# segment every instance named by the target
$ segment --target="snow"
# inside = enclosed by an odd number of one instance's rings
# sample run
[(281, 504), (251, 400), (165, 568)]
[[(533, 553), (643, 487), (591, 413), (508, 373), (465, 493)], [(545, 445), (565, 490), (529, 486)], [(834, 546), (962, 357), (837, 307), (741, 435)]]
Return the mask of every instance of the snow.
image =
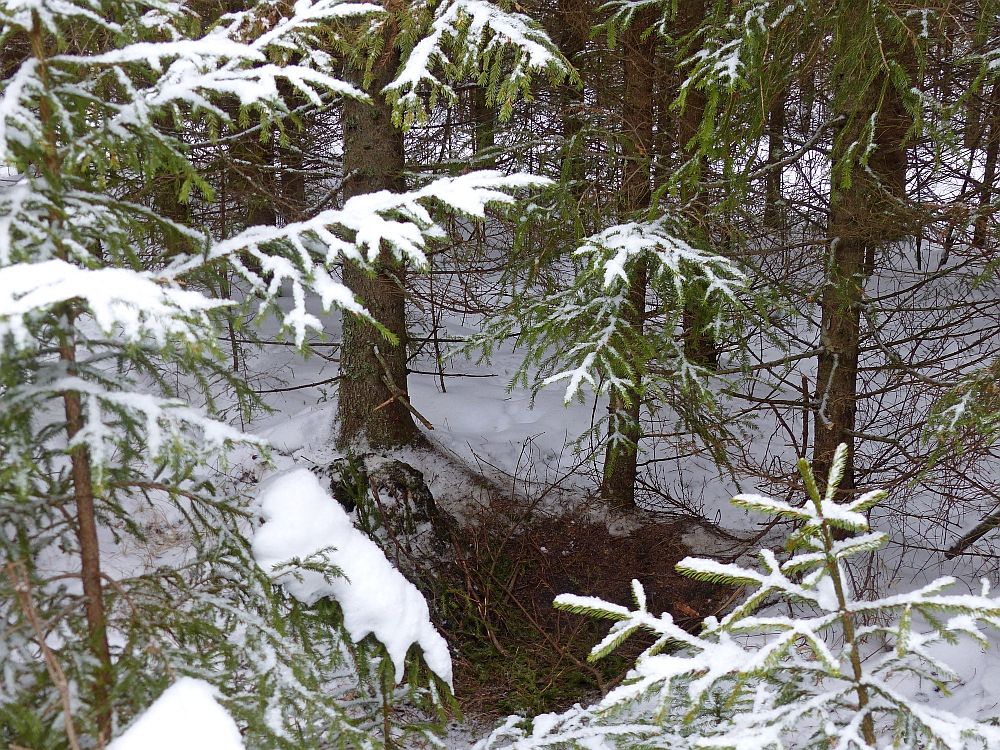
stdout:
[[(310, 330), (323, 331), (322, 318), (307, 310), (307, 292), (315, 293), (325, 310), (335, 307), (360, 315), (367, 313), (345, 285), (331, 278), (330, 269), (341, 257), (364, 263), (374, 261), (382, 247), (387, 247), (399, 258), (422, 268), (427, 264), (426, 247), (430, 239), (443, 237), (445, 233), (433, 220), (426, 205), (443, 205), (459, 213), (484, 219), (488, 204), (513, 203), (516, 190), (538, 188), (551, 183), (547, 179), (525, 174), (506, 175), (496, 171), (480, 170), (453, 177), (438, 178), (415, 190), (399, 193), (384, 190), (352, 197), (341, 208), (322, 211), (307, 220), (278, 226), (254, 226), (215, 244), (209, 249), (208, 260), (230, 258), (236, 270), (256, 289), (274, 299), (287, 285), (294, 301), (293, 309), (283, 312), (284, 325), (294, 332), (296, 345), (302, 346)], [(178, 278), (201, 266), (207, 259), (197, 256), (181, 258), (164, 274), (170, 278)], [(235, 257), (238, 252), (245, 252), (257, 260), (271, 280), (267, 284)], [(275, 254), (268, 248), (275, 243), (287, 243), (295, 250), (294, 259)], [(316, 240), (323, 251), (316, 257), (305, 248)], [(349, 241), (337, 236), (345, 231), (353, 238)]]
[(216, 689), (205, 681), (189, 677), (182, 677), (164, 691), (156, 701), (132, 723), (124, 733), (110, 743), (107, 750), (245, 750), (238, 727), (232, 718), (218, 702)]
[[(270, 477), (261, 484), (258, 497), (259, 510), (264, 522), (253, 536), (252, 549), (257, 563), (298, 600), (310, 605), (325, 597), (335, 599), (342, 609), (345, 628), (355, 643), (371, 634), (383, 644), (393, 664), (397, 682), (403, 679), (407, 652), (412, 644), (420, 645), (425, 661), (432, 671), (450, 686), (452, 682), (452, 665), (447, 643), (430, 621), (428, 606), (423, 596), (387, 559), (375, 542), (354, 527), (343, 508), (324, 490), (316, 476), (307, 469), (299, 468)], [(340, 570), (343, 576), (333, 576), (324, 571), (287, 567), (292, 558)]]
[(21, 263), (0, 268), (0, 339), (11, 333), (22, 347), (28, 344), (28, 336), (24, 320), (34, 313), (73, 299), (85, 299), (90, 313), (99, 327), (107, 333), (116, 332), (126, 340), (137, 341), (148, 334), (161, 342), (169, 333), (197, 339), (206, 323), (204, 312), (228, 303), (211, 300), (199, 293), (182, 289), (158, 279), (154, 275), (116, 268), (86, 269), (61, 260), (54, 259), (38, 263)]
[[(527, 15), (506, 11), (493, 3), (482, 0), (452, 0), (438, 5), (429, 28), (407, 57), (395, 79), (385, 89), (385, 93), (398, 95), (398, 108), (421, 113), (421, 86), (425, 85), (435, 92), (441, 91), (450, 99), (458, 98), (453, 88), (433, 74), (432, 69), (437, 63), (469, 70), (475, 75), (495, 57), (502, 53), (508, 57), (510, 68), (504, 77), (507, 86), (515, 87), (527, 82), (532, 71), (550, 68), (565, 71), (561, 59), (545, 33)], [(485, 79), (485, 69), (479, 77)]]

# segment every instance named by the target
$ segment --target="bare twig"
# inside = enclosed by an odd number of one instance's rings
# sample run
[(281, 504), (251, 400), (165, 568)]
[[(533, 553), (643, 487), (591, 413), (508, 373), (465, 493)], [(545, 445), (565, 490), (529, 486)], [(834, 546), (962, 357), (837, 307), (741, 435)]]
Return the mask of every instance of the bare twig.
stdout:
[(36, 640), (43, 656), (48, 674), (59, 693), (64, 717), (65, 729), (70, 748), (76, 750), (80, 749), (72, 713), (71, 699), (67, 679), (54, 653), (46, 642), (44, 629), (32, 599), (29, 578), (21, 563), (8, 562), (5, 566), (7, 575), (14, 587), (16, 597), (19, 605), (34, 630)]
[(434, 426), (431, 422), (412, 406), (405, 391), (396, 384), (391, 375), (388, 365), (376, 346), (373, 350), (375, 355), (383, 369), (382, 381), (392, 394), (392, 397), (378, 406), (376, 410), (383, 408), (394, 400), (400, 403), (429, 430), (433, 430)]

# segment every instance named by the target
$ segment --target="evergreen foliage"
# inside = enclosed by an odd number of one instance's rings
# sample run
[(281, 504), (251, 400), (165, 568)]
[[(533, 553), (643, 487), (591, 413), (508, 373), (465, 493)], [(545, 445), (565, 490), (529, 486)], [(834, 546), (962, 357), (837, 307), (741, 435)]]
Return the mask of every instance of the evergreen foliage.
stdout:
[[(274, 310), (299, 346), (319, 320), (305, 309), (308, 294), (357, 316), (368, 314), (332, 273), (343, 258), (366, 266), (382, 248), (419, 265), (427, 242), (444, 234), (430, 216), (434, 205), (481, 218), (487, 203), (511, 201), (511, 191), (537, 181), (482, 172), (432, 182), (411, 193), (360, 195), (338, 208), (283, 227), (255, 226), (221, 239), (154, 207), (165, 190), (174, 205), (214, 194), (188, 149), (186, 123), (201, 122), (212, 137), (258, 118), (266, 134), (280, 125), (289, 92), (318, 104), (332, 96), (364, 96), (334, 75), (334, 59), (322, 51), (336, 22), (380, 13), (371, 4), (303, 0), (290, 8), (265, 2), (213, 19), (190, 5), (142, 1), (6, 2), (0, 3), (0, 50), (23, 50), (0, 89), (0, 358), (0, 654), (0, 744), (39, 750), (102, 746), (180, 675), (213, 682), (251, 747), (365, 747), (397, 741), (401, 729), (426, 730), (419, 720), (396, 725), (391, 708), (404, 695), (439, 706), (446, 700), (415, 657), (406, 686), (398, 688), (383, 648), (370, 638), (355, 646), (345, 634), (336, 604), (293, 602), (253, 563), (246, 538), (255, 521), (251, 509), (216, 472), (237, 443), (263, 450), (262, 442), (218, 420), (216, 397), (228, 388), (242, 410), (254, 402), (248, 385), (229, 369), (216, 341), (236, 300), (206, 294), (234, 277), (262, 299), (260, 311)], [(185, 541), (163, 560), (150, 518)], [(284, 286), (291, 291), (291, 308), (269, 307)]]
[[(679, 333), (686, 298), (709, 303), (714, 315), (708, 326), (719, 337), (735, 335), (750, 310), (746, 305), (744, 275), (733, 261), (693, 245), (683, 238), (683, 228), (665, 218), (621, 223), (584, 238), (571, 255), (556, 265), (574, 281), (564, 288), (546, 286), (535, 277), (528, 279), (508, 310), (486, 322), (483, 333), (470, 342), (489, 356), (498, 342), (514, 337), (525, 356), (513, 382), (539, 389), (565, 381), (564, 401), (582, 400), (585, 386), (597, 394), (613, 394), (627, 400), (656, 394), (696, 429), (709, 421), (715, 395), (709, 384), (709, 371), (686, 358)], [(662, 322), (640, 336), (625, 320), (633, 271), (639, 264), (648, 269), (649, 286), (657, 301)], [(601, 420), (593, 427), (613, 442), (620, 438), (621, 426)]]
[[(884, 546), (887, 535), (870, 531), (865, 512), (886, 496), (879, 490), (840, 503), (835, 496), (846, 465), (846, 446), (840, 446), (822, 495), (806, 460), (798, 463), (807, 496), (801, 506), (755, 494), (734, 497), (736, 505), (795, 522), (783, 557), (768, 549), (760, 550), (756, 568), (691, 557), (678, 563), (678, 570), (697, 579), (743, 588), (746, 597), (723, 618), (706, 617), (698, 634), (678, 626), (668, 612), (658, 616), (648, 611), (642, 585), (633, 581), (634, 609), (583, 596), (557, 596), (557, 608), (615, 621), (607, 636), (591, 650), (590, 659), (601, 659), (639, 631), (650, 633), (656, 641), (641, 653), (626, 680), (597, 703), (526, 720), (513, 716), (477, 746), (482, 750), (498, 748), (572, 747), (769, 748), (874, 748), (955, 750), (996, 747), (1000, 731), (994, 724), (956, 716), (913, 697), (908, 688), (918, 679), (944, 692), (957, 676), (939, 657), (934, 646), (967, 637), (986, 645), (983, 627), (1000, 628), (1000, 604), (984, 582), (981, 594), (945, 593), (956, 581), (943, 577), (908, 593), (865, 599), (854, 594), (845, 561)], [(782, 606), (791, 607), (792, 615), (777, 614)]]
[(400, 70), (385, 92), (394, 106), (394, 118), (401, 127), (426, 119), (429, 109), (435, 107), (440, 96), (452, 103), (458, 100), (455, 83), (472, 78), (483, 88), (487, 107), (498, 112), (502, 120), (508, 120), (518, 99), (531, 100), (532, 72), (545, 72), (553, 83), (560, 81), (572, 70), (542, 28), (525, 14), (504, 10), (500, 6), (480, 0), (444, 0), (440, 2), (420, 1), (410, 4), (409, 13), (414, 32), (404, 36), (403, 42), (408, 47)]

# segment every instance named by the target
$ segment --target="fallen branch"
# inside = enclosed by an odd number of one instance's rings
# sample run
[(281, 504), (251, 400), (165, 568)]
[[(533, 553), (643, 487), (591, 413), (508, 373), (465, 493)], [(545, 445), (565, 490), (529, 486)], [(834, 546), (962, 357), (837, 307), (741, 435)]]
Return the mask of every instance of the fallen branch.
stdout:
[(413, 407), (408, 398), (407, 393), (396, 384), (391, 375), (388, 365), (381, 354), (377, 347), (373, 347), (373, 351), (376, 357), (383, 369), (382, 381), (393, 395), (391, 398), (378, 405), (375, 410), (377, 411), (385, 407), (394, 400), (400, 403), (417, 419), (429, 430), (434, 430), (433, 424), (417, 410)]

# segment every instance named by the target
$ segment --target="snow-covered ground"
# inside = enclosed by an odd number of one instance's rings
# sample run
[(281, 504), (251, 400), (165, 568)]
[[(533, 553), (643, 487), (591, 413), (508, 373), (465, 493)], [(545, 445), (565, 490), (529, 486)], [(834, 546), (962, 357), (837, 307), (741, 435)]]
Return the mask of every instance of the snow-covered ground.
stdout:
[[(457, 356), (446, 361), (444, 391), (432, 361), (416, 361), (410, 366), (431, 374), (411, 374), (410, 391), (413, 404), (435, 427), (426, 435), (441, 450), (433, 453), (411, 451), (400, 456), (422, 470), (430, 488), (445, 509), (460, 516), (475, 501), (476, 491), (469, 483), (469, 470), (526, 496), (556, 482), (563, 491), (553, 495), (553, 504), (574, 502), (594, 489), (597, 469), (593, 458), (573, 451), (572, 442), (587, 430), (604, 403), (563, 403), (563, 389), (555, 386), (533, 395), (522, 387), (508, 388), (509, 380), (520, 364), (518, 354), (507, 347), (496, 354), (488, 365), (477, 365)], [(265, 402), (275, 411), (247, 425), (247, 429), (269, 440), (276, 450), (276, 470), (326, 463), (338, 455), (331, 447), (335, 414), (335, 386), (325, 382), (337, 374), (337, 362), (316, 355), (304, 360), (290, 347), (268, 345), (246, 362), (262, 391)], [(972, 642), (934, 646), (934, 652), (954, 667), (962, 679), (951, 684), (948, 694), (929, 684), (913, 684), (910, 689), (929, 703), (961, 715), (984, 719), (1000, 715), (1000, 636), (991, 635), (994, 647), (984, 653)], [(688, 462), (680, 459), (665, 465), (675, 468), (674, 486), (696, 491), (706, 517), (720, 518), (737, 533), (755, 530), (758, 519), (728, 505), (727, 499), (740, 490), (753, 490), (753, 480), (726, 475), (700, 456)], [(909, 590), (942, 572), (925, 554), (909, 560), (906, 568), (921, 574), (902, 575), (898, 559), (890, 561), (895, 571), (889, 581), (893, 591)], [(482, 731), (474, 724), (451, 726), (447, 743), (455, 748), (469, 746)], [(970, 591), (980, 589), (968, 563), (950, 563), (947, 572), (957, 576)], [(790, 472), (795, 458), (794, 446), (775, 444), (773, 439), (760, 449), (785, 459)], [(339, 340), (339, 315), (324, 316), (329, 341)], [(455, 320), (445, 335), (460, 336), (474, 330)], [(304, 383), (319, 383), (312, 387), (277, 390)], [(765, 418), (760, 435), (774, 425)], [(262, 476), (258, 464), (253, 471)]]

